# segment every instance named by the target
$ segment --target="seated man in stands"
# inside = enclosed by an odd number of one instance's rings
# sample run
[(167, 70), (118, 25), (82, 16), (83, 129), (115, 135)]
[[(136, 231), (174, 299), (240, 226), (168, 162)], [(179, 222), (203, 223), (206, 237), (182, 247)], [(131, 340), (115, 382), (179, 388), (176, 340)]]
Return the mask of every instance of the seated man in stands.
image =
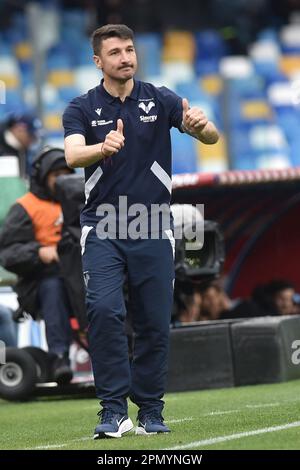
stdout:
[(203, 289), (202, 294), (202, 311), (201, 315), (203, 320), (215, 320), (222, 319), (231, 308), (231, 302), (227, 295), (223, 289), (216, 280), (215, 282), (212, 282)]
[(274, 280), (264, 284), (256, 286), (253, 291), (250, 298), (244, 299), (239, 299), (232, 308), (222, 315), (222, 318), (248, 318), (266, 316), (291, 315), (300, 313), (299, 308), (295, 301), (295, 289), (292, 283), (286, 280)]
[(69, 382), (72, 377), (69, 360), (69, 348), (71, 340), (71, 330), (69, 321), (70, 309), (69, 300), (65, 284), (61, 276), (57, 245), (60, 240), (63, 220), (61, 206), (56, 200), (55, 189), (56, 178), (60, 175), (72, 172), (67, 166), (63, 150), (49, 147), (44, 149), (34, 162), (30, 185), (30, 191), (18, 200), (11, 208), (0, 232), (0, 263), (7, 269), (18, 275), (19, 279), (15, 288), (21, 307), (35, 318), (41, 313), (46, 325), (46, 334), (49, 350), (53, 358), (53, 370), (54, 380), (61, 383)]
[(28, 173), (28, 152), (31, 146), (38, 140), (42, 126), (40, 120), (36, 117), (32, 115), (23, 113), (25, 114), (14, 114), (10, 116), (4, 121), (0, 127), (0, 156), (17, 156), (19, 160), (20, 177), (26, 177)]
[(180, 303), (177, 296), (177, 312), (175, 320), (175, 324), (179, 323), (180, 324), (186, 323), (195, 322), (202, 320), (201, 315), (201, 310), (202, 298), (200, 292), (196, 290), (189, 295), (181, 293), (180, 296)]
[(266, 294), (270, 297), (273, 308), (273, 315), (292, 315), (298, 313), (298, 309), (295, 303), (295, 288), (291, 282), (286, 280), (273, 280), (265, 286)]

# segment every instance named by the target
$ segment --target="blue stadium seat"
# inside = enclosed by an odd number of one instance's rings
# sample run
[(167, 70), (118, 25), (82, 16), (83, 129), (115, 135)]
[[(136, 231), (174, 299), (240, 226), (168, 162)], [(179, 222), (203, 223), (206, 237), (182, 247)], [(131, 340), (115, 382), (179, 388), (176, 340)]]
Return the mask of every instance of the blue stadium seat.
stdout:
[(10, 56), (10, 58), (13, 54), (13, 50), (12, 46), (8, 43), (3, 41), (0, 38), (0, 56)]
[(87, 36), (86, 35), (88, 23), (88, 18), (89, 14), (86, 10), (78, 9), (69, 9), (65, 10), (61, 10), (60, 16), (61, 20), (61, 31), (67, 30), (70, 31), (70, 30), (77, 31), (83, 35)]
[(210, 59), (196, 58), (195, 61), (195, 71), (196, 75), (200, 77), (206, 75), (210, 75), (217, 74), (219, 71), (219, 60), (214, 58)]
[(59, 98), (66, 104), (69, 103), (72, 99), (79, 95), (80, 95), (80, 90), (74, 87), (63, 87), (58, 89)]
[(176, 85), (176, 90), (175, 90), (178, 95), (182, 97), (185, 97), (190, 100), (195, 100), (208, 102), (211, 100), (210, 99), (207, 94), (205, 94), (201, 88), (200, 83), (199, 81), (195, 80), (191, 81), (183, 82), (178, 82)]
[(213, 30), (206, 30), (204, 31), (198, 32), (195, 34), (196, 50), (196, 57), (209, 60), (212, 58), (219, 59), (225, 55), (228, 51), (227, 50), (226, 45), (223, 39), (217, 31)]
[(73, 59), (72, 61), (73, 55), (71, 49), (68, 45), (59, 44), (51, 48), (48, 52), (46, 60), (46, 66), (48, 70), (56, 69), (64, 69), (71, 68), (74, 66)]
[(197, 172), (197, 158), (196, 147), (193, 139), (189, 136), (185, 134), (181, 134), (178, 130), (173, 128), (171, 132), (173, 161), (172, 174), (187, 173)]
[(135, 38), (135, 43), (139, 61), (139, 72), (143, 77), (152, 76), (156, 76), (160, 74), (161, 60), (162, 43), (160, 35), (157, 33), (147, 33), (143, 34), (137, 34)]

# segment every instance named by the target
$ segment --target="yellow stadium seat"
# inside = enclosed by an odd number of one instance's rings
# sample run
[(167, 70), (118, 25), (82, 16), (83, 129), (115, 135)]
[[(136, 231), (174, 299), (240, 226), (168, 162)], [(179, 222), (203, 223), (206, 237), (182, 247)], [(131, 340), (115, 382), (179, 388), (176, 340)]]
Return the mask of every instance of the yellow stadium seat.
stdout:
[(196, 147), (199, 165), (202, 171), (206, 172), (217, 171), (223, 171), (228, 169), (228, 160), (227, 153), (226, 142), (224, 134), (221, 134), (219, 139), (217, 143), (213, 145), (208, 145), (204, 144), (197, 140), (195, 140)]
[(4, 74), (2, 75), (0, 70), (0, 81), (4, 83), (6, 88), (9, 89), (14, 89), (19, 87), (20, 85), (19, 77), (15, 75), (10, 75)]
[(272, 112), (270, 107), (266, 101), (260, 100), (249, 100), (241, 103), (241, 114), (243, 118), (251, 120), (254, 119), (271, 119), (272, 115)]
[(61, 131), (62, 129), (62, 125), (61, 114), (57, 113), (49, 113), (44, 116), (44, 124), (45, 128), (49, 131)]
[(298, 55), (283, 55), (280, 60), (279, 63), (280, 68), (282, 72), (288, 76), (290, 76), (294, 74), (295, 73), (300, 72), (300, 56)]
[(208, 94), (213, 95), (217, 95), (221, 93), (223, 88), (223, 82), (220, 76), (216, 75), (208, 75), (203, 77), (200, 81), (200, 85), (203, 90)]
[(195, 42), (193, 34), (185, 31), (172, 31), (165, 33), (163, 50), (162, 55), (163, 62), (181, 61), (191, 63), (194, 61), (195, 51)]
[(73, 86), (74, 84), (74, 75), (73, 71), (67, 70), (52, 70), (48, 75), (48, 82), (55, 87), (62, 87)]
[(32, 47), (29, 42), (24, 41), (19, 43), (15, 46), (15, 53), (17, 58), (22, 61), (27, 61), (31, 59), (33, 55)]

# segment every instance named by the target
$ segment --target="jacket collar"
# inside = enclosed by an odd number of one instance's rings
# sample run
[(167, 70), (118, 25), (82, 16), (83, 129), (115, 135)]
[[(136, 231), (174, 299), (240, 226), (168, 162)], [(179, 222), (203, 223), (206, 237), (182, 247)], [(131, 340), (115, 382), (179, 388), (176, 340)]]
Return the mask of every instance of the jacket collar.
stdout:
[[(104, 81), (104, 79), (102, 79), (100, 84), (98, 88), (99, 88), (100, 95), (107, 101), (110, 103), (114, 102), (115, 100), (119, 100), (119, 98), (114, 96), (110, 95), (103, 85)], [(140, 82), (136, 80), (134, 80), (134, 86), (130, 95), (126, 97), (126, 98), (137, 101), (138, 99), (139, 92), (140, 86)]]

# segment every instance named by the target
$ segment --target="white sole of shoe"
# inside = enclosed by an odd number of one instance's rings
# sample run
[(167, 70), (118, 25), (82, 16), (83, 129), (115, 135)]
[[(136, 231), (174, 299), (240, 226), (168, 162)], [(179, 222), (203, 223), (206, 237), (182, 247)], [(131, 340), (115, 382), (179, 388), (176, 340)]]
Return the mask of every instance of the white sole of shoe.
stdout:
[(154, 432), (150, 433), (146, 431), (143, 427), (139, 426), (137, 426), (135, 430), (135, 434), (138, 435), (146, 435), (144, 436), (156, 435), (157, 433), (158, 432)]
[(101, 433), (94, 434), (94, 439), (105, 438), (105, 437), (120, 438), (122, 437), (122, 435), (130, 431), (134, 428), (134, 426), (131, 419), (129, 417), (128, 419), (121, 423), (118, 432), (111, 433), (109, 432)]

